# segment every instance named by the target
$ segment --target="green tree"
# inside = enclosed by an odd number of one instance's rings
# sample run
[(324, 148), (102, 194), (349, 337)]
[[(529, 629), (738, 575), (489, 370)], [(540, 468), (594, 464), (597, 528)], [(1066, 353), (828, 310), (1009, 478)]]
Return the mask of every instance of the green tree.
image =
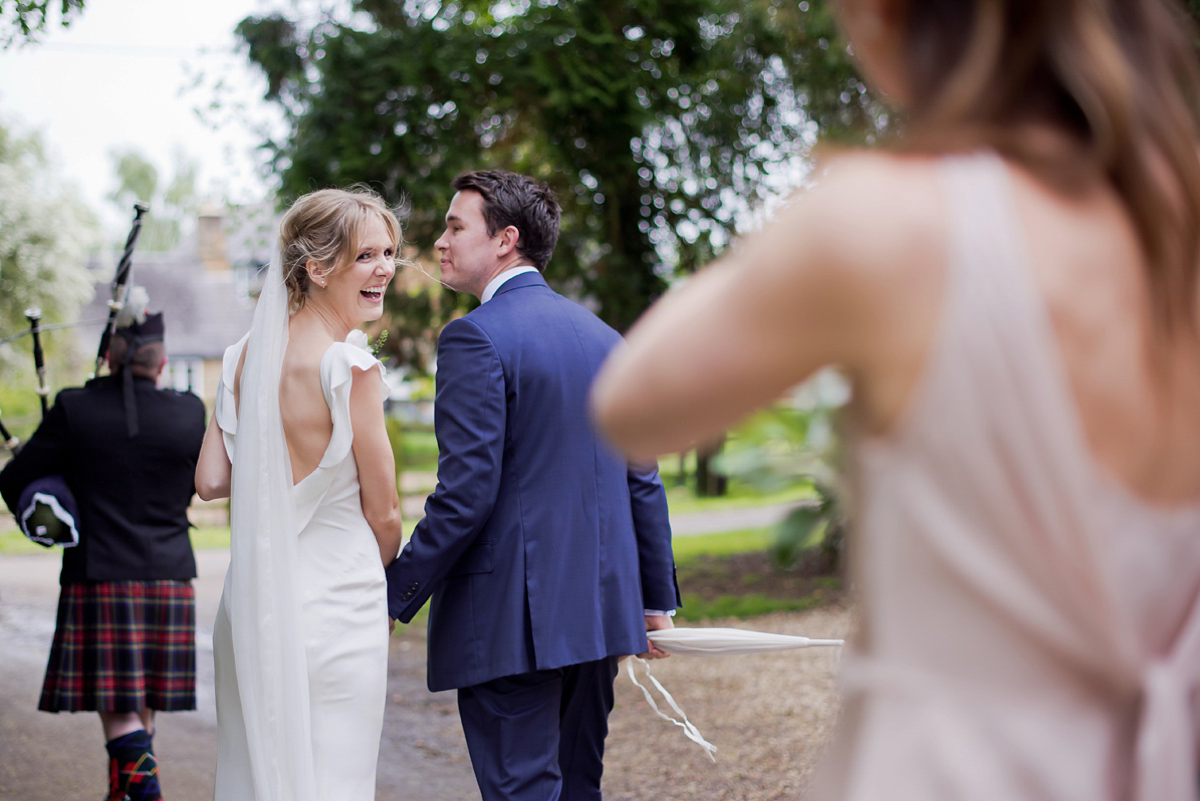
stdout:
[(61, 26), (66, 27), (82, 12), (86, 0), (0, 0), (0, 47), (6, 48), (17, 43), (32, 42), (47, 29), (56, 13)]
[(125, 214), (136, 201), (146, 205), (151, 209), (144, 220), (138, 246), (141, 251), (169, 251), (177, 245), (182, 234), (195, 218), (198, 201), (196, 186), (197, 165), (181, 151), (176, 151), (173, 158), (173, 177), (165, 188), (161, 187), (157, 168), (138, 150), (131, 148), (114, 149), (110, 154), (117, 186), (107, 197)]
[[(886, 121), (849, 64), (828, 5), (822, 2), (689, 0), (431, 1), (357, 0), (347, 20), (325, 19), (307, 27), (281, 13), (244, 19), (236, 31), (267, 80), (266, 98), (282, 108), (291, 126), (286, 139), (271, 143), (285, 201), (314, 187), (368, 182), (394, 200), (406, 195), (413, 205), (408, 237), (428, 246), (439, 229), (454, 175), (467, 169), (496, 165), (535, 176), (555, 187), (564, 209), (562, 237), (547, 277), (568, 293), (591, 303), (602, 318), (620, 330), (626, 329), (673, 278), (708, 262), (729, 241), (748, 209), (781, 188), (778, 173), (802, 160), (820, 132), (835, 136), (868, 134)], [(435, 335), (449, 313), (472, 302), (422, 290), (389, 297), (393, 319)], [(702, 495), (721, 487), (707, 451), (698, 456)], [(429, 347), (404, 348), (401, 336), (393, 338), (393, 354), (410, 359)]]
[(504, 167), (536, 176), (554, 186), (564, 207), (563, 237), (548, 276), (571, 294), (591, 300), (602, 317), (621, 330), (629, 325), (676, 274), (703, 264), (731, 238), (740, 216), (775, 171), (803, 156), (820, 131), (871, 130), (881, 118), (835, 37), (831, 13), (823, 4), (774, 0), (674, 0), (523, 2), (357, 0), (347, 21), (325, 20), (307, 28), (280, 13), (246, 19), (237, 27), (250, 59), (267, 76), (267, 98), (285, 110), (291, 127), (285, 140), (271, 143), (286, 199), (316, 186), (369, 182), (394, 199), (407, 195), (415, 208), (409, 230), (418, 243), (431, 243), (449, 199), (449, 181), (461, 170), (484, 166)]
[[(92, 213), (78, 200), (76, 190), (62, 182), (46, 159), (39, 136), (20, 133), (0, 122), (0, 340), (28, 328), (25, 310), (41, 308), (43, 325), (75, 321), (80, 307), (91, 298), (93, 279), (86, 267), (90, 249), (99, 243), (97, 223)], [(12, 413), (32, 412), (37, 402), (33, 391), (36, 386), (30, 353), (30, 337), (25, 337), (0, 347), (0, 398), (4, 401), (5, 421), (12, 426)], [(72, 337), (48, 331), (44, 339), (52, 388), (79, 379), (82, 365), (71, 356)], [(31, 426), (14, 426), (24, 435)]]

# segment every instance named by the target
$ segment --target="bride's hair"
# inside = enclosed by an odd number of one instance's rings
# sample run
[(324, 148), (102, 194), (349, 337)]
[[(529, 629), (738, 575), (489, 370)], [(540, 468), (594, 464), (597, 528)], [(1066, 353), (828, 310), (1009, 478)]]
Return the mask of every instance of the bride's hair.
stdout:
[[(989, 146), (1021, 162), (1043, 179), (1067, 189), (1098, 173), (1112, 185), (1130, 213), (1143, 247), (1156, 328), (1163, 334), (1197, 330), (1196, 295), (1200, 262), (1200, 159), (1197, 154), (1199, 78), (1190, 18), (1174, 0), (910, 0), (903, 9), (905, 59), (912, 96), (902, 148), (939, 151)], [(1074, 160), (1038, 150), (1038, 142), (1022, 135), (1015, 122), (1047, 120), (1082, 143)]]
[(311, 290), (312, 281), (306, 266), (311, 259), (319, 264), (318, 276), (328, 276), (351, 262), (358, 247), (359, 233), (365, 220), (375, 217), (383, 221), (394, 244), (395, 256), (398, 263), (401, 240), (401, 228), (397, 213), (378, 194), (366, 187), (354, 187), (350, 189), (324, 189), (300, 196), (285, 213), (280, 225), (280, 247), (284, 280), (288, 292), (290, 311), (302, 309)]

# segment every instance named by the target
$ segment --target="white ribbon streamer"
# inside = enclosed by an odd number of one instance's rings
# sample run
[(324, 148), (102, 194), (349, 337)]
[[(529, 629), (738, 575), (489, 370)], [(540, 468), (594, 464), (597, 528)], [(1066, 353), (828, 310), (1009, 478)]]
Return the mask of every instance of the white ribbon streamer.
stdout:
[[(641, 690), (647, 702), (658, 716), (682, 728), (687, 737), (701, 746), (712, 761), (716, 761), (714, 753), (717, 749), (714, 745), (705, 740), (696, 727), (688, 720), (686, 715), (675, 701), (671, 695), (651, 673), (647, 661), (637, 656), (632, 656), (628, 664), (628, 673), (632, 682)], [(682, 722), (661, 711), (650, 692), (637, 680), (633, 666), (634, 661), (641, 663), (645, 668), (647, 677), (668, 703), (675, 712), (683, 718)]]
[[(647, 637), (657, 648), (670, 653), (706, 656), (744, 654), (818, 646), (839, 646), (845, 643), (840, 639), (821, 639), (729, 628), (674, 628), (647, 632)], [(631, 680), (642, 692), (647, 702), (658, 716), (683, 729), (686, 736), (703, 748), (711, 760), (715, 762), (716, 746), (706, 741), (663, 685), (651, 674), (648, 661), (634, 655), (628, 664), (628, 673)], [(645, 666), (646, 676), (675, 712), (683, 718), (682, 722), (661, 711), (649, 691), (636, 678), (633, 665), (635, 661)]]

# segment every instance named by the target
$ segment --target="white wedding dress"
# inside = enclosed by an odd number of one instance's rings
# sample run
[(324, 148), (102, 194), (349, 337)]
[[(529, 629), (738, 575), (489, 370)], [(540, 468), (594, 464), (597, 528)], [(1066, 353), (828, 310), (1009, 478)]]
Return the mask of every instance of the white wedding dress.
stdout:
[(321, 358), (321, 384), (333, 421), (333, 434), (317, 469), (294, 486), (278, 411), (278, 376), (286, 341), (286, 304), (269, 275), (252, 329), (243, 375), (241, 408), (236, 407), (232, 386), (244, 339), (226, 351), (215, 412), (233, 468), (231, 495), (231, 563), (214, 629), (218, 738), (215, 801), (373, 801), (386, 691), (388, 632), (385, 576), (376, 541), (362, 511), (349, 407), (353, 370), (378, 370), (382, 380), (382, 365), (361, 346), (335, 342)]

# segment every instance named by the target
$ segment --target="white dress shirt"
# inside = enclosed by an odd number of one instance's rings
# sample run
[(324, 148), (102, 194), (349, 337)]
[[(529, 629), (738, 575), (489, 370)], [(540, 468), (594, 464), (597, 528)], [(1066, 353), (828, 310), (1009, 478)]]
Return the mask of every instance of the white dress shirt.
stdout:
[(486, 303), (491, 299), (502, 285), (512, 278), (518, 275), (530, 272), (538, 272), (537, 268), (530, 265), (525, 265), (507, 269), (494, 277), (485, 288), (480, 298), (481, 303)]

